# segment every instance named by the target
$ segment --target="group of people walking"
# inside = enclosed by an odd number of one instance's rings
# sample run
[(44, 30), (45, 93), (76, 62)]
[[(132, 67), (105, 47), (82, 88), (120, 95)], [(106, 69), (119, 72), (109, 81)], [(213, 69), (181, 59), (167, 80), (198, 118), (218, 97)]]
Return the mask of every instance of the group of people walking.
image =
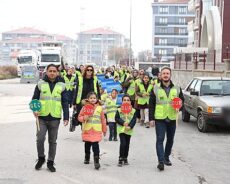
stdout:
[[(169, 158), (173, 144), (176, 127), (176, 117), (178, 112), (171, 107), (171, 103), (174, 98), (179, 97), (182, 101), (184, 100), (182, 92), (180, 88), (172, 83), (171, 78), (171, 69), (168, 67), (163, 67), (160, 72), (156, 73), (154, 79), (142, 69), (138, 70), (123, 66), (120, 70), (113, 66), (106, 69), (100, 68), (97, 72), (92, 65), (84, 66), (82, 65), (78, 68), (66, 66), (59, 68), (52, 64), (47, 66), (45, 77), (39, 81), (35, 89), (32, 99), (40, 100), (42, 109), (38, 112), (34, 112), (34, 116), (38, 118), (40, 125), (40, 131), (37, 130), (37, 143), (38, 161), (35, 166), (35, 170), (39, 170), (45, 162), (44, 144), (47, 131), (48, 134), (49, 149), (47, 163), (47, 167), (51, 172), (55, 172), (54, 162), (56, 151), (56, 143), (59, 125), (63, 114), (64, 125), (67, 126), (69, 122), (69, 108), (73, 108), (76, 113), (75, 120), (71, 122), (70, 131), (74, 131), (76, 125), (81, 124), (82, 140), (84, 141), (85, 153), (84, 164), (89, 164), (90, 160), (91, 146), (93, 151), (93, 157), (95, 169), (100, 169), (99, 157), (100, 153), (99, 143), (106, 134), (108, 124), (109, 128), (109, 141), (118, 141), (118, 135), (120, 142), (118, 166), (129, 165), (128, 158), (130, 141), (134, 131), (134, 127), (137, 123), (148, 128), (155, 125), (156, 135), (156, 146), (158, 161), (157, 168), (162, 171), (165, 165), (170, 166), (172, 164)], [(105, 74), (105, 78), (111, 78), (121, 85), (121, 90), (113, 89), (111, 93), (107, 93), (102, 87), (98, 79), (96, 74)], [(125, 115), (117, 103), (117, 98), (119, 93), (123, 93), (122, 103), (128, 103), (132, 105), (132, 109), (128, 115)], [(92, 107), (93, 111), (91, 115), (88, 115), (87, 110), (88, 105)], [(166, 144), (164, 149), (164, 144), (165, 134), (167, 138)]]

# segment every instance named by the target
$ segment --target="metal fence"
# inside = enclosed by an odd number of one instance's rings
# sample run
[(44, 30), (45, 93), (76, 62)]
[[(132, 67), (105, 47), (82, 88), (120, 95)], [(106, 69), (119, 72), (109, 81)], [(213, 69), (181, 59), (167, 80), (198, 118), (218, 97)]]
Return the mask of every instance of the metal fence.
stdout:
[(228, 52), (224, 53), (222, 53), (222, 57), (220, 56), (219, 55), (220, 60), (217, 61), (217, 53), (221, 54), (219, 53), (221, 52), (216, 52), (216, 50), (214, 50), (207, 52), (205, 51), (201, 53), (196, 52), (192, 53), (177, 53), (175, 56), (174, 65), (174, 69), (189, 70), (212, 70), (216, 71), (225, 70), (225, 65), (224, 60), (226, 59), (230, 59), (230, 55)]

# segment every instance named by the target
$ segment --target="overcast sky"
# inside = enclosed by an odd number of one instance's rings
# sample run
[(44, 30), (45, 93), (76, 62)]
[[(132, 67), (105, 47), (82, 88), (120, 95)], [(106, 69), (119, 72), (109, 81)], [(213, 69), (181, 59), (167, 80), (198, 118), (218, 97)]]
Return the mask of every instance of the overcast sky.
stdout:
[[(36, 28), (50, 33), (63, 34), (75, 38), (77, 33), (84, 30), (100, 27), (109, 27), (114, 30), (123, 34), (129, 39), (129, 30), (130, 0), (0, 0), (0, 32), (8, 31), (14, 29), (27, 26)], [(152, 48), (151, 42), (152, 38), (152, 11), (151, 4), (153, 0), (132, 0), (132, 44), (135, 52)], [(83, 23), (82, 27), (79, 23)]]

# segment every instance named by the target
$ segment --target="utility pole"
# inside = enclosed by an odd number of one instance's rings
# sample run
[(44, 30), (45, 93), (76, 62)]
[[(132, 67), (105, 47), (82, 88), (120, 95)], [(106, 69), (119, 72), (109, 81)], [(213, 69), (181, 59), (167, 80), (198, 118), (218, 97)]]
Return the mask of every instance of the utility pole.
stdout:
[(130, 38), (129, 53), (129, 61), (128, 65), (131, 66), (132, 56), (132, 0), (130, 0)]

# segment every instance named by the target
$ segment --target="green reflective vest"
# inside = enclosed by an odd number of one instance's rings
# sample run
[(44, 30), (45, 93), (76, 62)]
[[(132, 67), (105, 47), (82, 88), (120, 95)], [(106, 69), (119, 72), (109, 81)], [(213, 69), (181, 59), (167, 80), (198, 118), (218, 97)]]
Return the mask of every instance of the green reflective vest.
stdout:
[(155, 119), (162, 120), (166, 119), (167, 118), (171, 120), (176, 120), (177, 113), (175, 109), (174, 110), (171, 104), (172, 100), (176, 97), (179, 97), (180, 88), (176, 86), (174, 86), (171, 88), (168, 96), (163, 88), (156, 85), (154, 88), (154, 92), (156, 96), (156, 100), (155, 115)]
[(40, 91), (40, 95), (41, 109), (39, 113), (39, 116), (47, 116), (50, 114), (52, 117), (57, 118), (61, 118), (62, 107), (61, 100), (61, 94), (65, 89), (65, 84), (61, 82), (57, 82), (52, 92), (52, 94), (50, 90), (49, 83), (43, 80), (38, 82), (38, 87)]
[(75, 75), (71, 75), (73, 76), (69, 79), (65, 74), (64, 78), (66, 86), (66, 90), (68, 91), (72, 91), (74, 89), (74, 85)]
[(91, 129), (93, 129), (95, 131), (102, 132), (102, 128), (101, 117), (102, 108), (101, 106), (97, 106), (95, 110), (94, 109), (94, 114), (91, 116), (90, 116), (88, 121), (84, 123), (83, 124), (83, 129), (82, 129), (83, 131), (87, 131)]
[(101, 94), (101, 99), (104, 103), (105, 102), (109, 95), (107, 94), (109, 93), (105, 93)]
[[(78, 81), (79, 79), (78, 84), (78, 89), (77, 93), (76, 104), (80, 104), (82, 95), (83, 85), (83, 77), (82, 76), (78, 76)], [(93, 79), (94, 83), (94, 91), (97, 95), (97, 81), (98, 81), (96, 76), (94, 76), (94, 81)]]
[(106, 101), (106, 110), (107, 118), (110, 119), (115, 119), (115, 117), (117, 110), (116, 99), (115, 101), (110, 98), (107, 98)]
[(60, 74), (63, 78), (66, 74), (67, 76), (67, 74), (66, 70), (64, 70), (60, 72)]
[(139, 85), (140, 93), (142, 94), (146, 94), (147, 92), (148, 96), (142, 97), (138, 96), (138, 104), (141, 105), (145, 105), (146, 103), (149, 104), (149, 96), (151, 92), (153, 89), (153, 84), (152, 86), (149, 82), (149, 85), (147, 89), (147, 91), (145, 88), (143, 83), (140, 83)]
[[(135, 113), (135, 109), (132, 109), (132, 110), (127, 116), (121, 112), (121, 108), (118, 108), (118, 111), (121, 119), (130, 124), (131, 121)], [(117, 132), (118, 134), (123, 133), (128, 134), (126, 135), (131, 135), (132, 137), (133, 133), (133, 129), (131, 129), (127, 131), (125, 130), (125, 126), (120, 126), (122, 125), (117, 124)]]
[(154, 85), (160, 86), (161, 84), (162, 83), (158, 82), (158, 79), (154, 79), (154, 81), (153, 79)]
[(136, 85), (135, 80), (132, 80), (130, 85), (127, 91), (127, 94), (131, 96), (133, 96), (135, 93), (135, 87)]

